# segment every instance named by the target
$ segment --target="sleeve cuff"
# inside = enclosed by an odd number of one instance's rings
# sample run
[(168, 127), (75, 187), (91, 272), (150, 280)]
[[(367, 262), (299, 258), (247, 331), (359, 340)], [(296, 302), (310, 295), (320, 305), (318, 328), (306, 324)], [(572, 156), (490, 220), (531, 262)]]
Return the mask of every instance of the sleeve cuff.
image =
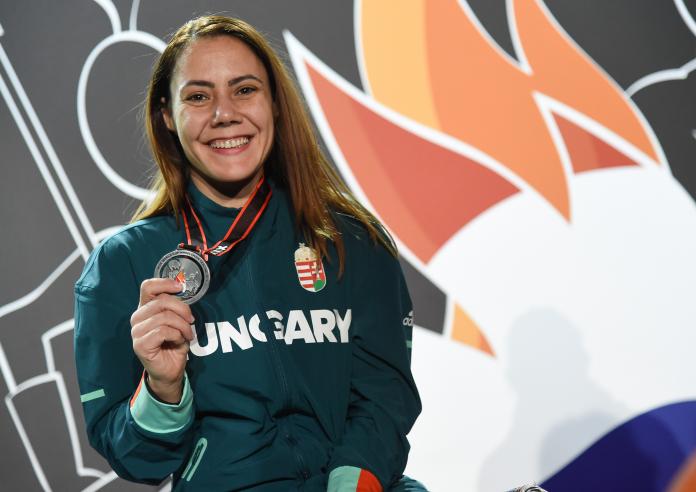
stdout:
[(327, 492), (384, 492), (378, 480), (372, 473), (367, 470), (352, 466), (341, 466), (332, 470), (329, 475), (328, 481)]
[(185, 374), (183, 392), (181, 400), (178, 404), (169, 404), (161, 401), (151, 394), (143, 378), (131, 401), (130, 410), (133, 419), (138, 426), (147, 431), (158, 434), (169, 433), (179, 431), (189, 424), (193, 416), (193, 394), (187, 377)]

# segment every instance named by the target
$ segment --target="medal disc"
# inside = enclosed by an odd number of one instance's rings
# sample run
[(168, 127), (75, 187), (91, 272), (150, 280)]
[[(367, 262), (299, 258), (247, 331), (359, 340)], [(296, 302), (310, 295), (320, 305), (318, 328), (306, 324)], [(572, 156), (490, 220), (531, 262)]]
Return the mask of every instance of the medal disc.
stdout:
[(167, 254), (160, 259), (156, 266), (154, 274), (155, 278), (169, 278), (177, 280), (182, 286), (182, 292), (175, 295), (188, 304), (192, 304), (198, 301), (207, 292), (210, 282), (211, 275), (207, 264), (198, 253), (184, 249), (178, 249)]

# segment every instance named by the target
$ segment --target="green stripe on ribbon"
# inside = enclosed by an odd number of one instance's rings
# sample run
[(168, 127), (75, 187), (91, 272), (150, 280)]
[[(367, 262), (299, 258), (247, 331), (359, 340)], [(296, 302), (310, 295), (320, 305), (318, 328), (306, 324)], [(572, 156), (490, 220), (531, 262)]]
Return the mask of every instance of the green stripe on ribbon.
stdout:
[(100, 389), (81, 395), (80, 398), (81, 402), (83, 403), (96, 399), (106, 396), (105, 395), (104, 389)]

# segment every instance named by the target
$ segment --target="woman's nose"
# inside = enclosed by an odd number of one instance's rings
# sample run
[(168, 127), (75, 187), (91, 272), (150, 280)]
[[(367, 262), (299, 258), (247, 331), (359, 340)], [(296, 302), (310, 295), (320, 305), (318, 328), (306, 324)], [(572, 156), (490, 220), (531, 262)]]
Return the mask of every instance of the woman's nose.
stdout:
[(241, 117), (237, 109), (232, 101), (225, 99), (220, 99), (214, 107), (213, 120), (213, 126), (224, 126), (241, 122)]

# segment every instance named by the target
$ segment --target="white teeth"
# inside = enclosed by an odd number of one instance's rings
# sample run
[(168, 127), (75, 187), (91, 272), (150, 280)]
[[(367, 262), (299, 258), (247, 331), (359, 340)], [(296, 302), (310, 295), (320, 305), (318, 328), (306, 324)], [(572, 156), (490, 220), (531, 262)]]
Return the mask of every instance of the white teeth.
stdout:
[(214, 148), (235, 148), (239, 147), (248, 143), (250, 139), (247, 137), (240, 137), (235, 139), (223, 140), (217, 140), (210, 143), (210, 146)]

